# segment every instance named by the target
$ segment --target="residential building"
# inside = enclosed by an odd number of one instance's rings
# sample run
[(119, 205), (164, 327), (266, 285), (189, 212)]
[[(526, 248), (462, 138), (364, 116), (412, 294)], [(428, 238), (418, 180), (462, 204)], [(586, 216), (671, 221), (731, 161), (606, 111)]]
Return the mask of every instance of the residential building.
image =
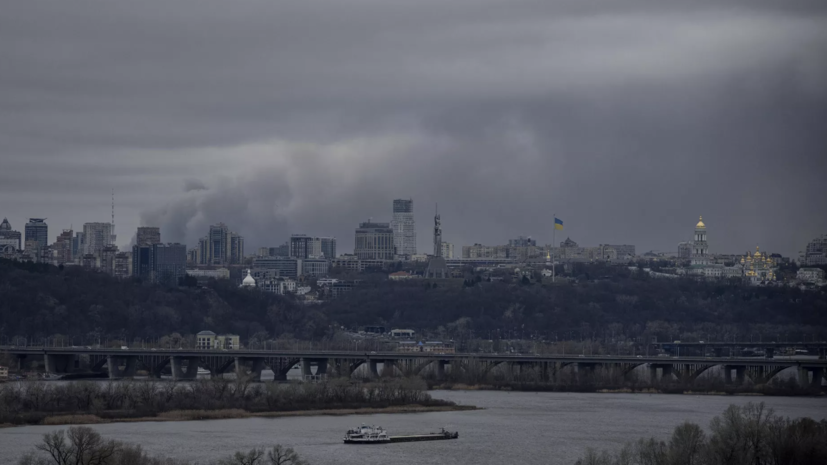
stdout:
[(393, 231), (390, 227), (389, 223), (381, 223), (369, 221), (360, 224), (355, 234), (355, 246), (354, 253), (358, 259), (373, 260), (393, 260), (395, 255), (394, 238)]
[(84, 243), (83, 253), (99, 256), (106, 246), (112, 245), (113, 233), (113, 227), (112, 223), (94, 222), (92, 223), (86, 223), (83, 225)]
[(0, 225), (0, 249), (11, 247), (15, 251), (21, 250), (22, 242), (21, 232), (13, 230), (10, 224), (5, 217)]
[(337, 257), (336, 242), (336, 237), (315, 237), (313, 244), (313, 255), (319, 258), (323, 258), (331, 261)]
[(796, 277), (799, 281), (816, 284), (820, 283), (825, 281), (825, 270), (818, 268), (800, 268), (797, 273)]
[(152, 245), (161, 243), (161, 239), (160, 228), (156, 227), (138, 227), (136, 235), (136, 245)]
[(410, 256), (416, 254), (416, 237), (413, 202), (412, 199), (397, 199), (393, 201), (393, 214), (391, 224), (391, 228), (393, 231), (394, 246), (396, 250), (396, 254)]
[(25, 241), (27, 248), (31, 243), (35, 249), (48, 247), (48, 226), (45, 222), (45, 219), (35, 218), (30, 218), (29, 222), (25, 226), (24, 233), (25, 231)]
[(131, 276), (131, 253), (127, 252), (120, 252), (115, 254), (114, 259), (113, 274), (116, 278), (125, 279)]
[(806, 266), (827, 265), (827, 234), (826, 234), (814, 239), (806, 246), (805, 251), (801, 253), (799, 260), (801, 266)]
[(361, 283), (361, 280), (339, 280), (336, 282), (331, 284), (329, 288), (331, 296), (335, 298), (340, 296), (345, 293), (352, 291), (354, 287), (355, 287)]
[(114, 275), (115, 270), (115, 257), (118, 252), (117, 245), (111, 244), (104, 247), (99, 255), (98, 263), (100, 270), (108, 274)]
[(63, 230), (61, 234), (57, 238), (52, 248), (55, 254), (55, 262), (59, 265), (73, 262), (72, 248), (73, 230), (69, 229), (67, 230)]
[(394, 338), (413, 338), (415, 335), (415, 331), (408, 329), (391, 329), (390, 336)]
[(278, 277), (271, 277), (257, 280), (257, 284), (258, 288), (265, 292), (269, 292), (281, 295), (284, 295), (288, 293), (296, 293), (297, 287), (297, 282), (293, 279)]
[(636, 256), (635, 246), (626, 244), (616, 245), (610, 245), (606, 244), (605, 247), (609, 247), (613, 249), (616, 253), (616, 259), (623, 260), (627, 260)]
[(185, 245), (178, 243), (168, 243), (166, 244), (153, 244), (151, 248), (150, 263), (152, 281), (169, 285), (177, 285), (179, 279), (186, 275), (186, 265), (187, 251)]

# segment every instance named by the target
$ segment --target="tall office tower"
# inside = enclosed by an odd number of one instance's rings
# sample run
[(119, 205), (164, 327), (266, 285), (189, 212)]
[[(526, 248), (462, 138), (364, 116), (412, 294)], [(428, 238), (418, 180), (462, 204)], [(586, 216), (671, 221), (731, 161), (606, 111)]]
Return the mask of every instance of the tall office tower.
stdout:
[(317, 254), (318, 257), (322, 257), (328, 260), (336, 259), (336, 238), (332, 237), (315, 237), (314, 240), (314, 252), (318, 249), (319, 254)]
[(206, 265), (218, 265), (239, 264), (243, 263), (244, 253), (244, 238), (236, 233), (229, 231), (228, 227), (223, 223), (219, 223), (215, 225), (211, 225), (207, 236), (199, 240), (199, 263)]
[(20, 232), (13, 230), (10, 224), (5, 217), (0, 225), (0, 252), (4, 252), (10, 253), (21, 249), (22, 244), (21, 243), (22, 238)]
[(244, 238), (237, 234), (230, 232), (229, 242), (230, 246), (229, 255), (227, 259), (229, 264), (242, 264), (244, 257)]
[(153, 245), (134, 245), (132, 249), (132, 266), (131, 275), (144, 281), (150, 281), (152, 278), (152, 249)]
[(112, 223), (105, 223), (96, 222), (94, 223), (86, 223), (83, 225), (84, 239), (84, 248), (83, 253), (95, 255), (99, 257), (105, 247), (112, 244)]
[(434, 256), (438, 257), (442, 257), (442, 237), (441, 220), (440, 216), (437, 211), (434, 218), (434, 233), (433, 237), (434, 243)]
[(55, 253), (55, 260), (58, 265), (73, 262), (73, 231), (70, 229), (64, 229), (61, 234), (57, 238), (55, 244), (52, 246)]
[(294, 258), (305, 259), (310, 257), (312, 252), (312, 246), (313, 238), (304, 234), (292, 234), (289, 241), (290, 246), (289, 257)]
[(691, 259), (693, 247), (693, 243), (688, 241), (678, 243), (678, 251), (677, 258), (683, 260), (687, 260)]
[(161, 239), (160, 230), (158, 227), (138, 227), (136, 237), (136, 245), (151, 245), (161, 243)]
[(360, 259), (393, 260), (395, 255), (394, 238), (393, 231), (390, 227), (389, 223), (382, 223), (366, 222), (360, 224), (355, 234), (355, 245), (354, 254)]
[(79, 262), (80, 258), (84, 253), (84, 248), (85, 242), (84, 237), (84, 233), (80, 231), (75, 233), (75, 236), (72, 240), (72, 255), (75, 261)]
[(45, 248), (48, 244), (48, 226), (45, 222), (45, 219), (35, 218), (30, 218), (29, 222), (25, 226), (25, 241), (27, 245), (32, 242), (36, 242), (36, 248)]
[(166, 244), (154, 244), (150, 247), (152, 251), (150, 260), (152, 273), (152, 281), (169, 285), (177, 285), (179, 278), (185, 276), (186, 270), (187, 250), (185, 245), (177, 243), (170, 243)]
[(394, 235), (394, 244), (398, 255), (416, 255), (416, 236), (413, 207), (413, 203), (412, 199), (397, 199), (393, 201), (393, 215), (391, 225)]
[(229, 231), (227, 226), (223, 223), (218, 223), (218, 224), (210, 226), (208, 236), (208, 251), (207, 264), (214, 265), (223, 265), (227, 264), (227, 257), (229, 253), (229, 246), (228, 241)]

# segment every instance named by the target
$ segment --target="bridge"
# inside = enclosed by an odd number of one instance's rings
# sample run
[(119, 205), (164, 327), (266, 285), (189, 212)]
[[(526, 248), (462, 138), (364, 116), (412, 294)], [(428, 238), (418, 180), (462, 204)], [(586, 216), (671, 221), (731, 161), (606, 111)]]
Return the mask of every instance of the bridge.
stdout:
[(287, 379), (288, 371), (299, 365), (303, 376), (335, 376), (350, 377), (361, 366), (366, 366), (371, 376), (380, 376), (378, 365), (406, 376), (414, 376), (428, 369), (439, 379), (445, 376), (446, 367), (459, 370), (478, 369), (486, 373), (499, 366), (517, 373), (530, 369), (536, 370), (543, 381), (553, 381), (567, 366), (579, 373), (592, 372), (599, 367), (616, 369), (627, 375), (644, 366), (652, 380), (675, 377), (681, 381), (692, 382), (713, 367), (722, 367), (726, 384), (742, 384), (749, 378), (755, 384), (765, 384), (784, 369), (795, 368), (801, 384), (820, 388), (827, 369), (826, 359), (685, 357), (479, 354), (467, 353), (445, 354), (418, 352), (291, 351), (171, 349), (113, 349), (74, 347), (0, 347), (0, 351), (18, 359), (18, 367), (30, 360), (42, 360), (48, 373), (62, 374), (82, 371), (103, 372), (105, 366), (110, 379), (132, 378), (140, 368), (154, 377), (160, 377), (163, 370), (169, 369), (174, 380), (195, 380), (199, 368), (206, 369), (214, 378), (233, 372), (238, 376), (248, 376), (259, 382), (264, 368), (272, 369), (276, 381)]

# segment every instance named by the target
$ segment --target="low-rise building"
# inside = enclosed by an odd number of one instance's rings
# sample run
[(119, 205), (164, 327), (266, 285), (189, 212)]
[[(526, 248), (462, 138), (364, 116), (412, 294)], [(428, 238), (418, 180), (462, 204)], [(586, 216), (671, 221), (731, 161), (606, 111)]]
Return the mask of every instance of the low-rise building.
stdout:
[(802, 268), (798, 270), (796, 277), (799, 281), (816, 284), (825, 281), (825, 270), (818, 268)]
[(390, 280), (404, 280), (412, 278), (412, 276), (409, 272), (403, 271), (399, 271), (389, 274), (389, 276), (388, 276)]
[(415, 342), (417, 341), (400, 341), (398, 343), (396, 351), (401, 352), (423, 352), (444, 354), (455, 353), (455, 349), (453, 343), (446, 343), (439, 341)]
[(211, 331), (201, 331), (196, 335), (197, 341), (196, 347), (199, 349), (213, 349), (236, 350), (240, 349), (240, 340), (238, 335), (233, 335), (229, 334), (225, 335), (218, 335)]
[(396, 338), (413, 338), (415, 335), (415, 331), (408, 329), (392, 329), (390, 333), (391, 337)]

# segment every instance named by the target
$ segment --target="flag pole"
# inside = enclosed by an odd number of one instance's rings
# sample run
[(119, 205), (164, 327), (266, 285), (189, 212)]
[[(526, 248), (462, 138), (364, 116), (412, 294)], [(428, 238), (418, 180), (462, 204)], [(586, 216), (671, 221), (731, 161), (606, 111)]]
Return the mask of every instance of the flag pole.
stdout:
[(555, 259), (553, 251), (554, 246), (556, 239), (556, 212), (553, 216), (553, 238), (551, 246), (551, 255), (552, 261), (551, 259), (552, 271), (552, 282), (555, 283)]

